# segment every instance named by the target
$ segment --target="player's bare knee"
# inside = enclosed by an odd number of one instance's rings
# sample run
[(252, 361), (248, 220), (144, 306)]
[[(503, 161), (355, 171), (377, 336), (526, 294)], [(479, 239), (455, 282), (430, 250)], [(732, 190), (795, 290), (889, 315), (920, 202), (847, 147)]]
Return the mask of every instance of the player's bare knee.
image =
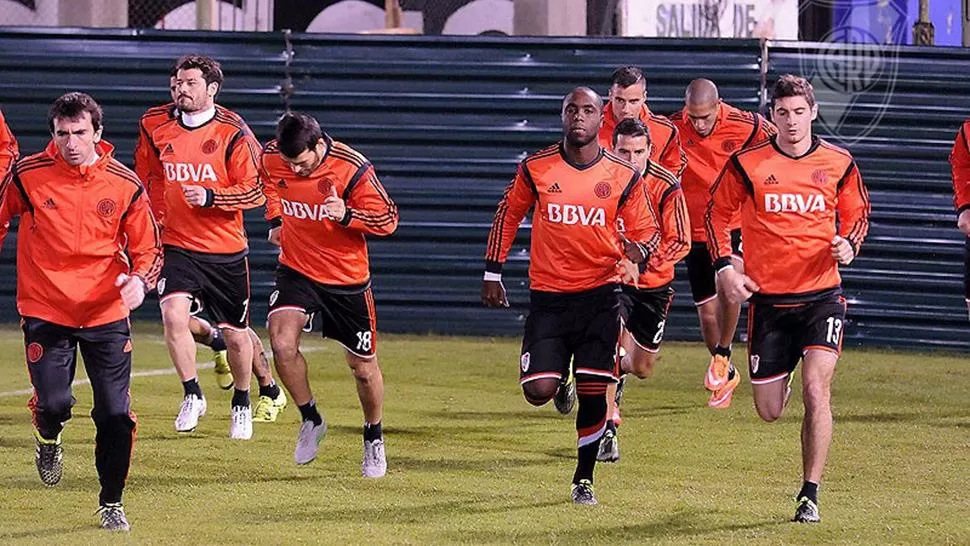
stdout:
[(181, 310), (170, 307), (163, 307), (162, 314), (163, 324), (166, 337), (181, 335), (189, 331), (189, 323), (190, 317), (187, 312), (181, 312)]
[(241, 332), (229, 329), (225, 329), (223, 333), (228, 348), (233, 351), (240, 351), (252, 346), (252, 341), (247, 332)]
[(356, 380), (366, 382), (376, 377), (380, 372), (376, 357), (372, 358), (364, 358), (353, 355), (348, 355), (347, 362)]
[(299, 350), (299, 345), (296, 339), (285, 338), (281, 337), (271, 337), (271, 348), (276, 366), (287, 363), (297, 358)]
[(652, 353), (640, 350), (636, 350), (633, 358), (631, 362), (631, 368), (630, 373), (640, 379), (645, 379), (651, 376), (657, 357), (657, 353)]
[(763, 404), (756, 404), (756, 409), (758, 414), (761, 419), (767, 422), (773, 422), (777, 420), (782, 416), (784, 409), (783, 404), (769, 403)]
[(523, 393), (525, 398), (531, 405), (540, 406), (550, 401), (555, 395), (559, 387), (559, 380), (548, 378), (544, 378), (527, 382), (522, 385)]
[(824, 382), (820, 381), (807, 383), (803, 385), (802, 390), (803, 401), (807, 411), (814, 411), (820, 409), (825, 409), (829, 407), (830, 401), (830, 390), (829, 385)]

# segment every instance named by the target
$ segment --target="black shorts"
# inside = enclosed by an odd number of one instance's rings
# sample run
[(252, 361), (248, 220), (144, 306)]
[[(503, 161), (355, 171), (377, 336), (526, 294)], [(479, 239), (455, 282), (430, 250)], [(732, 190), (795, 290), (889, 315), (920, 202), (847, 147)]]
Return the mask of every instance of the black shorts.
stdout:
[(618, 362), (617, 358), (620, 322), (619, 286), (607, 285), (584, 292), (567, 294), (532, 291), (529, 316), (526, 320), (520, 360), (520, 384), (543, 378), (561, 379), (568, 373), (571, 358), (575, 364), (575, 377), (578, 382), (590, 382), (609, 383), (616, 381)]
[(296, 310), (308, 315), (308, 323), (314, 315), (319, 314), (322, 321), (322, 335), (339, 343), (349, 352), (360, 357), (373, 357), (376, 353), (376, 343), (377, 339), (375, 306), (372, 293), (369, 283), (361, 286), (346, 287), (323, 285), (290, 268), (280, 265), (277, 270), (275, 291), (270, 295), (269, 306), (269, 315), (281, 310)]
[(970, 303), (970, 236), (966, 239), (964, 259), (965, 257), (964, 272), (964, 279), (965, 299)]
[(763, 384), (787, 378), (807, 351), (811, 349), (827, 350), (839, 356), (841, 352), (846, 303), (839, 290), (828, 290), (803, 303), (778, 304), (750, 302), (748, 312), (748, 348), (751, 384)]
[(164, 253), (164, 263), (157, 287), (160, 303), (175, 297), (189, 297), (192, 301), (194, 314), (206, 310), (217, 327), (244, 330), (249, 327), (250, 289), (248, 259), (243, 254), (228, 256), (202, 254), (166, 246)]
[[(690, 287), (694, 303), (699, 306), (712, 300), (716, 297), (716, 277), (708, 246), (705, 242), (693, 241), (686, 262)], [(731, 230), (732, 255), (743, 258), (741, 233), (740, 229)]]
[(654, 289), (639, 289), (624, 285), (621, 297), (622, 306), (621, 313), (624, 320), (624, 326), (631, 334), (638, 345), (645, 350), (652, 353), (658, 352), (663, 338), (668, 311), (673, 298), (674, 290), (670, 285)]

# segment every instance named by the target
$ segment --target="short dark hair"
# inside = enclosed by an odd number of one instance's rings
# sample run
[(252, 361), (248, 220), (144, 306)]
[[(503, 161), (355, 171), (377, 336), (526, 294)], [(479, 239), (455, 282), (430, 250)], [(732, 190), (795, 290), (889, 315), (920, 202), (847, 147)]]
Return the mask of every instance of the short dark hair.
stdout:
[(779, 99), (797, 96), (801, 96), (805, 98), (810, 107), (815, 105), (815, 99), (813, 86), (808, 80), (802, 77), (790, 74), (784, 74), (775, 83), (772, 89), (771, 98), (771, 106), (774, 107), (776, 101)]
[(646, 91), (646, 83), (645, 76), (642, 70), (635, 66), (625, 66), (617, 69), (613, 72), (611, 80), (611, 86), (615, 85), (621, 88), (627, 88), (638, 83), (643, 82)]
[(640, 119), (625, 119), (617, 124), (613, 132), (612, 141), (614, 148), (618, 141), (620, 135), (632, 137), (638, 137), (642, 136), (646, 138), (647, 145), (650, 146), (652, 142), (649, 129)]
[(279, 121), (276, 130), (276, 137), (278, 148), (283, 155), (290, 158), (294, 158), (314, 146), (323, 136), (322, 130), (317, 120), (306, 114), (295, 112), (285, 114)]
[(187, 55), (179, 58), (176, 64), (176, 71), (181, 70), (197, 69), (201, 71), (203, 77), (207, 85), (217, 83), (220, 91), (224, 81), (224, 78), (220, 63), (212, 58), (207, 56), (195, 55)]
[(103, 118), (103, 113), (101, 107), (90, 95), (79, 92), (72, 92), (61, 96), (52, 104), (48, 112), (48, 121), (49, 129), (53, 134), (55, 120), (62, 119), (71, 120), (75, 120), (80, 118), (84, 112), (89, 112), (94, 131), (101, 129)]

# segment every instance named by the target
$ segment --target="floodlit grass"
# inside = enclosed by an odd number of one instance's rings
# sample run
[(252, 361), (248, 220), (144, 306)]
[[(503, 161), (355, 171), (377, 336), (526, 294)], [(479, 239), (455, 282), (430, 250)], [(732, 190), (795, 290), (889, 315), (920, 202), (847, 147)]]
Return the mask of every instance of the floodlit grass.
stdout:
[[(94, 468), (90, 386), (76, 386), (75, 417), (65, 431), (65, 477), (55, 489), (44, 489), (35, 472), (27, 395), (9, 393), (28, 388), (19, 331), (0, 330), (0, 543), (288, 544), (293, 543), (507, 543), (970, 544), (970, 418), (966, 357), (849, 350), (839, 365), (834, 392), (835, 438), (821, 494), (821, 525), (788, 524), (801, 480), (799, 437), (801, 414), (798, 386), (787, 415), (772, 425), (758, 420), (746, 376), (729, 410), (709, 410), (702, 382), (708, 356), (695, 344), (666, 344), (653, 379), (627, 385), (620, 438), (622, 461), (596, 467), (598, 507), (571, 506), (568, 486), (575, 465), (574, 423), (550, 407), (534, 409), (525, 403), (517, 385), (519, 340), (384, 336), (379, 347), (387, 388), (385, 427), (389, 473), (383, 480), (360, 478), (362, 420), (351, 375), (336, 344), (309, 335), (305, 341), (315, 394), (331, 428), (316, 462), (301, 468), (291, 462), (299, 415), (291, 406), (276, 424), (257, 424), (251, 442), (228, 440), (229, 395), (217, 388), (210, 370), (200, 372), (210, 409), (196, 432), (179, 436), (172, 425), (182, 394), (175, 374), (134, 377), (132, 393), (140, 427), (125, 502), (132, 528), (130, 536), (109, 536), (96, 528), (97, 479)], [(135, 372), (171, 369), (157, 325), (138, 325), (135, 340)]]

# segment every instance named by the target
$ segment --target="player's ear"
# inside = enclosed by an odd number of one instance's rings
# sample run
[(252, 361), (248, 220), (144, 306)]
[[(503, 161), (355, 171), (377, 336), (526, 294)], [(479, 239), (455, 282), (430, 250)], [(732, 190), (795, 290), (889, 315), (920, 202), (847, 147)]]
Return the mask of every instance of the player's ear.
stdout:
[(93, 137), (93, 141), (98, 144), (101, 140), (103, 132), (104, 126), (102, 125), (94, 132)]
[(811, 118), (813, 121), (816, 120), (818, 113), (818, 104), (816, 103), (812, 105), (811, 110)]

